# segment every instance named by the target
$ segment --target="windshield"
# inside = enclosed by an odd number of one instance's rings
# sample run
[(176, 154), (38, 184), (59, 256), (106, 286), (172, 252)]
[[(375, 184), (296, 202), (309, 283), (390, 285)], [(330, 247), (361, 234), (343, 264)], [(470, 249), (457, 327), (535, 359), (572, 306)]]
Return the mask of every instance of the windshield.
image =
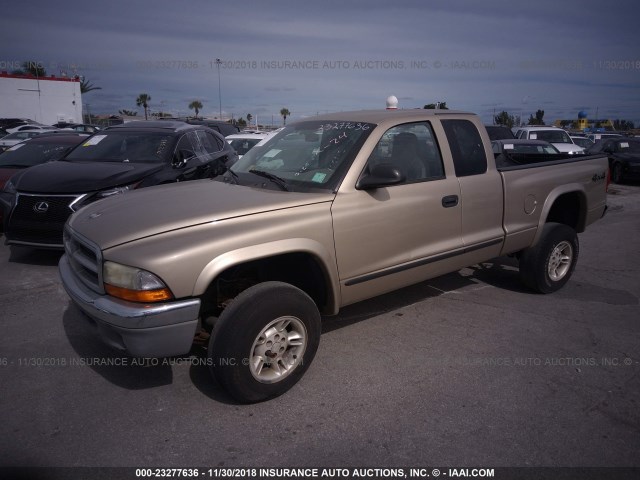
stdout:
[(22, 140), (26, 139), (31, 138), (40, 134), (42, 132), (36, 131), (24, 131), (20, 132), (15, 132), (10, 134), (3, 137), (2, 136), (2, 140)]
[(356, 154), (375, 126), (374, 124), (342, 121), (325, 122), (317, 121), (305, 121), (288, 126), (261, 146), (253, 148), (230, 169), (239, 176), (241, 184), (244, 179), (239, 175), (246, 174), (261, 177), (259, 182), (264, 183), (267, 175), (278, 177), (288, 189), (303, 191), (314, 189), (333, 190), (338, 186)]
[(505, 150), (509, 153), (520, 153), (543, 154), (555, 154), (560, 153), (558, 149), (551, 144), (547, 145), (533, 144), (514, 144), (512, 150), (507, 149), (505, 145)]
[(238, 138), (234, 139), (227, 139), (228, 142), (238, 155), (244, 155), (254, 146), (262, 140), (261, 138), (245, 138), (243, 139)]
[(565, 131), (561, 130), (538, 130), (530, 132), (529, 138), (534, 139), (543, 140), (552, 143), (573, 143), (568, 135)]
[(25, 168), (51, 161), (58, 160), (72, 146), (68, 144), (54, 144), (48, 143), (44, 144), (28, 142), (15, 145), (3, 153), (0, 157), (0, 168)]
[(64, 158), (68, 161), (93, 161), (116, 162), (147, 163), (163, 163), (168, 162), (172, 154), (174, 138), (170, 135), (153, 132), (122, 132), (112, 131), (94, 135), (81, 144)]
[(573, 142), (577, 145), (586, 149), (594, 145), (594, 142), (593, 142), (587, 138), (583, 137), (578, 137), (576, 138), (572, 138)]

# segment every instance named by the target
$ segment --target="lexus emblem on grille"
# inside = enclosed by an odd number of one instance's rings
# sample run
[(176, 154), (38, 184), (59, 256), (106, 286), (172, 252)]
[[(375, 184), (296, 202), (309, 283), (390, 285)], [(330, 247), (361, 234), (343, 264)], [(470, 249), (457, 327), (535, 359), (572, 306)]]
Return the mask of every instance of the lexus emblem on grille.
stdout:
[(49, 204), (48, 203), (44, 201), (39, 201), (41, 202), (36, 203), (33, 207), (34, 212), (39, 213), (45, 213), (47, 212), (49, 208)]

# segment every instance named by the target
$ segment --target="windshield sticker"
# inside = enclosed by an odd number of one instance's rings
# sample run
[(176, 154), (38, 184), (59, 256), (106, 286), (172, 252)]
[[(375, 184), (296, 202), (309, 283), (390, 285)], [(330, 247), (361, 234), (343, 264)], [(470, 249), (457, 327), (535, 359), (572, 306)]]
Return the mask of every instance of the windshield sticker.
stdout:
[(327, 175), (328, 174), (319, 172), (315, 174), (314, 175), (311, 180), (312, 181), (316, 183), (323, 183), (323, 182)]
[(105, 138), (106, 138), (107, 135), (98, 135), (91, 138), (86, 142), (83, 145), (84, 147), (97, 145), (101, 141)]
[(262, 168), (268, 169), (271, 170), (276, 170), (284, 166), (284, 161), (281, 159), (274, 159), (272, 160), (262, 160), (258, 162), (258, 165)]
[(620, 144), (620, 148), (629, 148), (629, 143), (627, 142), (621, 142)]
[(280, 149), (271, 149), (263, 155), (263, 157), (270, 158), (277, 156), (281, 151)]
[(537, 134), (535, 133), (531, 133), (530, 135), (530, 139), (537, 139)]
[(514, 148), (514, 144), (505, 144), (504, 147), (505, 150), (513, 150)]
[(13, 151), (17, 150), (25, 145), (24, 143), (20, 143), (22, 144), (17, 144), (12, 147), (7, 150), (9, 151)]

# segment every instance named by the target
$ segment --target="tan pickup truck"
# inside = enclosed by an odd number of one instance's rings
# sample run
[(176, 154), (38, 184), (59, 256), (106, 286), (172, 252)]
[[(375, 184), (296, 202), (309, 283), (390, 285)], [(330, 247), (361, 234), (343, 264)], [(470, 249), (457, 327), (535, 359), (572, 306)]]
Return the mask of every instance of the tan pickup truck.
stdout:
[(473, 114), (442, 110), (344, 112), (316, 117), (293, 123), (251, 151), (224, 174), (214, 179), (142, 189), (97, 202), (76, 212), (65, 227), (65, 250), (59, 266), (64, 286), (75, 304), (92, 318), (105, 343), (140, 358), (188, 354), (196, 334), (210, 333), (206, 359), (214, 376), (238, 401), (253, 402), (277, 396), (291, 388), (309, 367), (319, 345), (322, 315), (334, 315), (344, 306), (506, 254), (518, 256), (522, 281), (533, 290), (549, 294), (568, 282), (578, 258), (578, 234), (605, 213), (609, 163), (605, 156), (545, 156), (521, 165), (496, 167), (489, 138), (479, 118)]

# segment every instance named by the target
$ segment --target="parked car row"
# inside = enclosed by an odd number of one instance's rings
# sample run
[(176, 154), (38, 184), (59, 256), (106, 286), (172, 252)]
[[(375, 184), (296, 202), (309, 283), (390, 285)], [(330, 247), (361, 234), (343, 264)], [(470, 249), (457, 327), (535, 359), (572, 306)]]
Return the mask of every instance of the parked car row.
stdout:
[[(63, 133), (51, 133), (38, 135), (30, 141), (19, 143), (11, 147), (0, 156), (0, 191), (3, 190), (6, 183), (11, 177), (20, 171), (40, 164), (60, 159), (74, 147), (87, 138), (88, 134), (81, 134), (73, 132), (65, 132)], [(3, 209), (0, 207), (0, 231), (2, 231), (3, 219)]]
[(33, 131), (27, 130), (8, 134), (1, 138), (0, 139), (0, 153), (19, 143), (32, 138), (41, 134), (43, 132), (37, 131)]
[(553, 126), (535, 126), (517, 127), (511, 130), (504, 126), (486, 126), (488, 132), (491, 139), (497, 166), (502, 167), (516, 164), (536, 162), (536, 154), (564, 153), (572, 155), (579, 154), (607, 154), (609, 160), (611, 179), (613, 183), (621, 183), (627, 180), (640, 180), (640, 138), (626, 137), (614, 132), (606, 132), (570, 135), (563, 129)]
[[(148, 186), (214, 177), (223, 172), (237, 160), (237, 154), (222, 135), (203, 125), (194, 125), (173, 121), (139, 121), (111, 127), (89, 136), (70, 132), (63, 134), (41, 134), (32, 145), (33, 140), (14, 146), (0, 157), (3, 162), (0, 167), (15, 174), (6, 182), (0, 194), (0, 206), (4, 212), (3, 224), (6, 244), (12, 244), (61, 249), (63, 245), (62, 230), (67, 218), (81, 207), (97, 200)], [(65, 149), (54, 147), (54, 143), (67, 145)], [(55, 152), (62, 152), (61, 157), (55, 157)]]
[(549, 126), (526, 126), (516, 129), (514, 134), (516, 138), (534, 140), (544, 140), (554, 145), (560, 152), (572, 154), (584, 154), (584, 149), (574, 143), (567, 132), (559, 127)]
[(0, 153), (21, 142), (43, 133), (50, 133), (62, 131), (67, 132), (96, 133), (101, 128), (93, 125), (75, 123), (61, 122), (54, 125), (44, 125), (29, 119), (9, 118), (2, 118), (0, 121)]
[[(255, 146), (269, 139), (272, 133), (249, 131), (224, 136), (201, 120), (191, 124), (173, 120), (131, 122), (94, 132), (85, 133), (85, 125), (59, 124), (63, 131), (54, 127), (31, 129), (28, 123), (11, 127), (18, 130), (0, 140), (0, 147), (7, 150), (0, 157), (0, 226), (5, 230), (5, 243), (50, 248), (63, 248), (62, 229), (67, 218), (81, 207), (97, 200), (147, 186), (213, 177), (221, 173)], [(608, 155), (614, 183), (638, 178), (640, 141), (617, 136), (594, 143), (585, 137), (571, 137), (562, 129), (555, 127), (527, 126), (517, 129), (515, 137), (507, 127), (487, 126), (498, 168), (535, 162), (550, 155), (585, 153)]]
[(605, 154), (608, 156), (611, 175), (611, 178), (614, 183), (621, 183), (627, 180), (640, 180), (640, 139), (634, 138), (619, 137), (606, 138), (599, 141), (587, 150), (586, 154)]

